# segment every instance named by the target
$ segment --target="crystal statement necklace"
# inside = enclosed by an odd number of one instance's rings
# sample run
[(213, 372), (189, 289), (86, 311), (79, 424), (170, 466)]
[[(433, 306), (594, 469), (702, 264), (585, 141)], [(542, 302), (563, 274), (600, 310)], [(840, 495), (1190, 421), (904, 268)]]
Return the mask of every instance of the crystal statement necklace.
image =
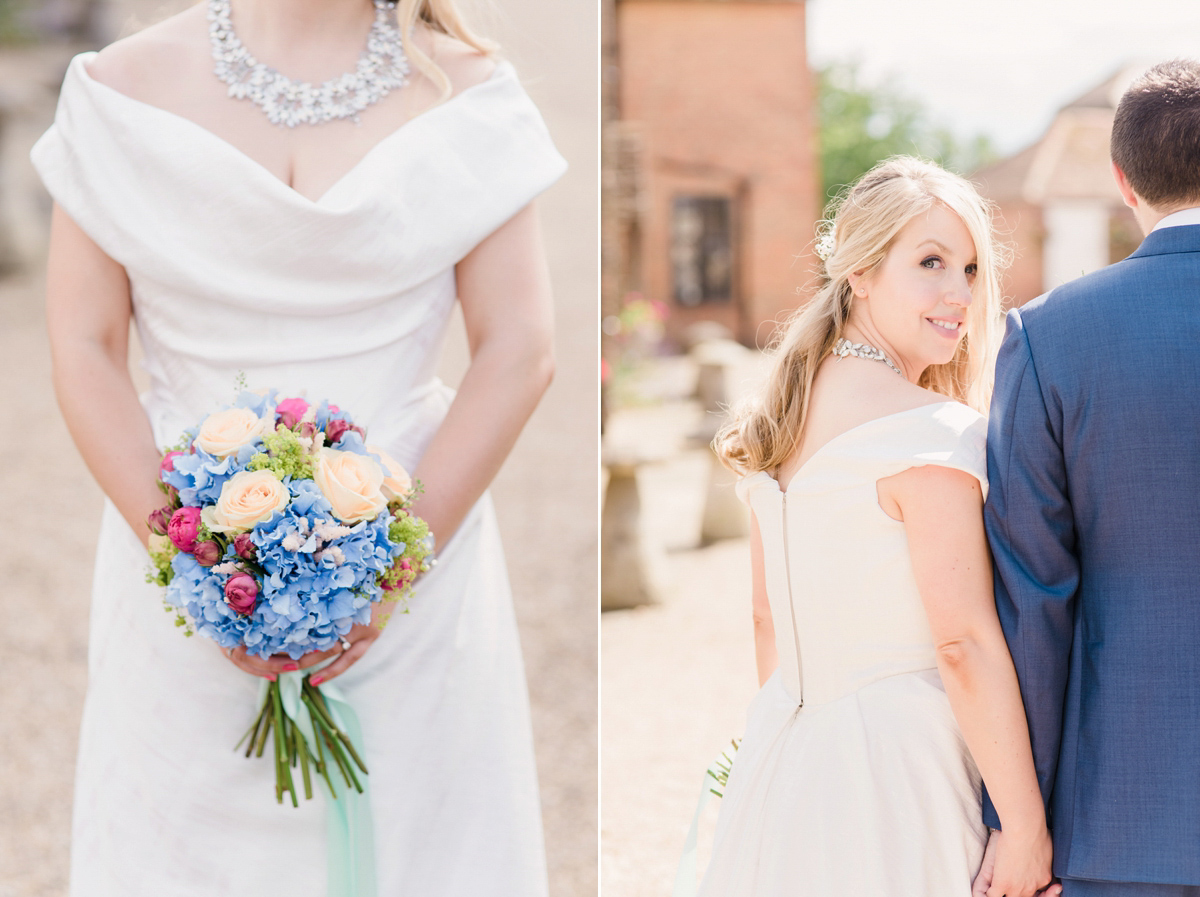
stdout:
[(250, 100), (261, 108), (273, 124), (294, 127), (299, 124), (319, 124), (336, 119), (351, 119), (358, 125), (361, 111), (407, 83), (409, 68), (392, 5), (384, 0), (373, 0), (375, 18), (356, 69), (318, 85), (294, 81), (272, 68), (256, 60), (241, 43), (232, 26), (230, 0), (208, 0), (208, 20), (217, 77), (229, 85), (228, 95), (233, 98)]
[(882, 361), (897, 374), (903, 377), (903, 372), (880, 350), (865, 343), (853, 343), (844, 338), (839, 338), (832, 351), (834, 355), (840, 358), (850, 355), (871, 360)]

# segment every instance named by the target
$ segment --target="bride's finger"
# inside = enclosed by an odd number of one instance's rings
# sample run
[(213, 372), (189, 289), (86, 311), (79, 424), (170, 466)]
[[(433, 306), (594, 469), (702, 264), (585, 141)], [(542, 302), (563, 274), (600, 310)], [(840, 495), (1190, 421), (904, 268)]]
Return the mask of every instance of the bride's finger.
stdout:
[(311, 677), (311, 684), (317, 685), (327, 682), (344, 672), (366, 653), (372, 639), (360, 639), (352, 644), (350, 648), (341, 653), (340, 657), (329, 666)]
[(242, 671), (274, 681), (277, 677), (277, 673), (264, 660), (248, 654), (244, 646), (238, 646), (230, 651), (226, 649), (222, 649), (233, 663)]
[(306, 669), (321, 663), (329, 658), (337, 656), (342, 650), (340, 646), (336, 646), (326, 651), (312, 652), (305, 655), (300, 659), (299, 664), (300, 669)]

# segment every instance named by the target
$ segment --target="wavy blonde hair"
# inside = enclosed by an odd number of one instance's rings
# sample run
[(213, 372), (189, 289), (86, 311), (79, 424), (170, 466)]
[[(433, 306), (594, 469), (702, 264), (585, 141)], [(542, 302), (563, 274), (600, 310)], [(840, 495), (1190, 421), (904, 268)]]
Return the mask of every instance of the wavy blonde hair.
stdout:
[(467, 25), (454, 0), (399, 0), (396, 10), (397, 20), (401, 33), (404, 52), (412, 63), (438, 87), (441, 101), (447, 99), (452, 91), (452, 85), (448, 76), (429, 56), (416, 47), (412, 40), (412, 32), (415, 25), (420, 22), (434, 31), (456, 39), (485, 55), (492, 56), (498, 51), (498, 46), (493, 42), (476, 35)]
[(896, 156), (874, 166), (834, 206), (836, 211), (820, 225), (821, 239), (834, 247), (824, 263), (825, 282), (818, 292), (786, 322), (774, 347), (769, 376), (764, 387), (735, 410), (731, 420), (719, 431), (712, 444), (723, 464), (741, 474), (775, 470), (789, 458), (799, 444), (805, 427), (813, 381), (820, 365), (843, 335), (851, 316), (854, 295), (848, 276), (859, 271), (869, 275), (879, 268), (902, 228), (937, 202), (959, 215), (976, 247), (977, 270), (972, 291), (973, 300), (966, 314), (967, 330), (950, 362), (926, 368), (917, 383), (986, 413), (992, 386), (992, 368), (1000, 330), (1001, 297), (998, 274), (1007, 261), (1007, 253), (995, 238), (992, 206), (964, 179), (932, 163), (909, 156)]

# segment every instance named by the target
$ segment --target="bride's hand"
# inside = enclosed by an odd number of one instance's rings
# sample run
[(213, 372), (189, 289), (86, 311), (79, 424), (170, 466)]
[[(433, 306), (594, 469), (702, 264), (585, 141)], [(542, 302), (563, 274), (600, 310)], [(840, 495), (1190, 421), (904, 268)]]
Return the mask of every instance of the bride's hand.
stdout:
[(243, 645), (232, 649), (220, 649), (235, 666), (247, 673), (275, 681), (280, 673), (308, 669), (334, 657), (336, 661), (310, 678), (310, 682), (315, 686), (328, 681), (343, 673), (361, 658), (382, 632), (382, 622), (394, 609), (394, 602), (383, 601), (373, 604), (371, 622), (366, 625), (354, 625), (344, 638), (351, 646), (344, 649), (340, 642), (328, 651), (307, 653), (296, 661), (286, 655), (276, 655), (265, 659), (249, 654)]
[(1050, 834), (1044, 827), (1028, 836), (1017, 832), (993, 832), (988, 847), (995, 845), (995, 859), (990, 886), (986, 891), (987, 897), (1033, 897), (1038, 894), (1047, 897), (1058, 897), (1062, 890), (1061, 884), (1053, 883), (1052, 862), (1053, 850)]
[[(326, 683), (343, 673), (359, 660), (382, 633), (382, 624), (394, 609), (394, 601), (379, 601), (372, 606), (371, 623), (354, 625), (344, 638), (350, 642), (350, 647), (342, 651), (339, 645), (332, 653), (340, 655), (334, 662), (311, 677), (310, 682), (314, 686)], [(330, 656), (330, 652), (326, 652), (322, 657)]]
[(980, 869), (973, 882), (972, 889), (972, 897), (986, 897), (993, 880), (995, 861), (995, 856), (998, 845), (998, 830), (989, 829), (989, 838), (986, 845)]

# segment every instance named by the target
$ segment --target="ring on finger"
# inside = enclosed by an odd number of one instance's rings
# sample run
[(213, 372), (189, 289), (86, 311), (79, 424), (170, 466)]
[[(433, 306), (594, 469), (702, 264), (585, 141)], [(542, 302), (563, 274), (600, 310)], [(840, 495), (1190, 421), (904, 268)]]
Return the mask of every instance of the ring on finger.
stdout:
[(340, 645), (343, 652), (347, 651), (351, 648), (352, 644), (347, 638), (344, 637), (340, 639)]

